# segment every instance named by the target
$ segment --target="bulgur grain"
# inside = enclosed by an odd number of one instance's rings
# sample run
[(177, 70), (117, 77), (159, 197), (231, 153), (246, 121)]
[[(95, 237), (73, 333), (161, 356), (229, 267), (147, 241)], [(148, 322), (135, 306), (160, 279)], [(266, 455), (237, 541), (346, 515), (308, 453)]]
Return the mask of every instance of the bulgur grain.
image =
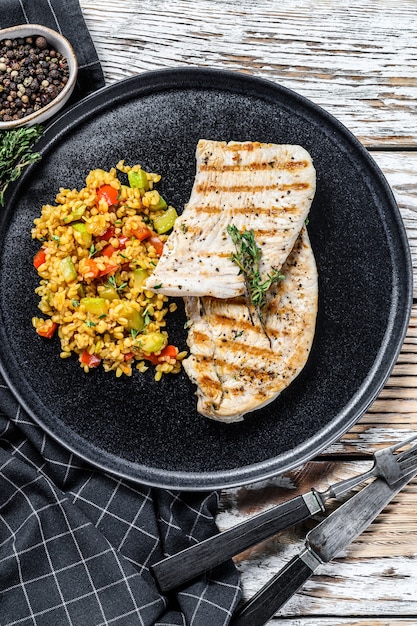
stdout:
[[(161, 179), (159, 174), (145, 172), (147, 180), (147, 191), (121, 183), (118, 172), (127, 175), (141, 170), (140, 165), (128, 166), (121, 161), (108, 171), (99, 168), (89, 172), (82, 190), (60, 187), (54, 205), (46, 204), (42, 207), (41, 216), (35, 219), (31, 237), (43, 243), (34, 261), (40, 280), (36, 293), (40, 296), (39, 309), (48, 319), (34, 317), (31, 322), (38, 333), (48, 338), (56, 324), (60, 341), (60, 357), (65, 359), (75, 352), (85, 373), (101, 364), (105, 371), (114, 371), (116, 377), (132, 375), (132, 371), (145, 372), (149, 361), (155, 366), (155, 379), (159, 381), (164, 373), (179, 373), (185, 354), (169, 344), (165, 315), (177, 309), (174, 302), (169, 303), (167, 297), (144, 289), (143, 278), (152, 272), (159, 258), (148, 237), (155, 236), (152, 220), (162, 214), (165, 209), (153, 210), (161, 197), (153, 185)], [(152, 234), (143, 238), (141, 232), (144, 227)], [(167, 239), (167, 233), (158, 236), (162, 243)], [(149, 344), (150, 338), (155, 339), (153, 352)], [(149, 352), (141, 349), (145, 344)]]

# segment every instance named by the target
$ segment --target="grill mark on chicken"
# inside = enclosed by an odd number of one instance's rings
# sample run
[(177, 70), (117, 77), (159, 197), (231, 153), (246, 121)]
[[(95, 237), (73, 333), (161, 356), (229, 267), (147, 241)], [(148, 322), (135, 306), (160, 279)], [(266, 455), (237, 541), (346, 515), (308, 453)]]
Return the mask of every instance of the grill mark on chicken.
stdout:
[[(264, 215), (269, 216), (295, 213), (300, 209), (295, 205), (289, 205), (287, 206), (271, 206), (267, 207), (257, 206), (252, 206), (251, 210), (255, 216), (259, 216)], [(216, 206), (209, 204), (211, 205), (202, 205), (194, 207), (195, 212), (201, 214), (206, 213), (210, 215), (215, 213), (219, 214), (225, 212), (225, 208), (220, 205)], [(246, 215), (248, 212), (248, 205), (243, 207), (234, 207), (233, 212), (236, 215)]]
[[(230, 256), (236, 251), (233, 242), (226, 228), (232, 224), (240, 230), (253, 230), (256, 238), (262, 248), (260, 271), (262, 282), (267, 279), (273, 268), (279, 270), (292, 248), (309, 211), (315, 192), (315, 171), (309, 153), (300, 146), (268, 144), (256, 142), (221, 142), (200, 140), (196, 149), (197, 170), (191, 195), (182, 215), (177, 219), (172, 232), (164, 246), (163, 253), (155, 270), (146, 282), (146, 288), (171, 296), (209, 296), (226, 299), (242, 295), (245, 291), (244, 278)], [(273, 167), (263, 167), (272, 163)]]
[(243, 151), (252, 152), (257, 149), (261, 146), (266, 144), (262, 144), (259, 142), (246, 142), (240, 145), (240, 144), (234, 142), (230, 142), (232, 143), (227, 144), (226, 149), (227, 151), (234, 152), (241, 152)]
[[(233, 171), (242, 171), (246, 170), (253, 171), (260, 170), (283, 169), (293, 170), (306, 168), (310, 165), (308, 161), (279, 161), (267, 163), (254, 163), (247, 165), (240, 165), (236, 164), (228, 165), (224, 165), (220, 168), (222, 172)], [(219, 171), (219, 166), (202, 164), (200, 168), (203, 171)]]
[(278, 185), (280, 184), (262, 185), (233, 185), (227, 186), (225, 185), (221, 186), (217, 184), (201, 183), (196, 188), (197, 193), (215, 192), (216, 193), (226, 192), (231, 193), (254, 193), (274, 190), (275, 191), (292, 191), (294, 190), (299, 191), (309, 189), (310, 185), (307, 183), (297, 183)]
[[(271, 348), (268, 346), (257, 345), (250, 343), (239, 341), (235, 338), (228, 337), (231, 329), (235, 329), (238, 324), (239, 331), (236, 331), (236, 335), (242, 331), (242, 338), (245, 332), (253, 331), (254, 327), (249, 319), (245, 320), (241, 319), (236, 324), (236, 319), (222, 315), (213, 315), (208, 317), (207, 322), (212, 326), (217, 325), (224, 329), (224, 337), (219, 336), (218, 341), (222, 346), (222, 351), (227, 354), (227, 358), (219, 358), (216, 363), (222, 367), (230, 366), (230, 371), (235, 371), (236, 364), (233, 360), (234, 354), (242, 354), (242, 349), (246, 357), (251, 356), (255, 357), (258, 362), (271, 360)], [(267, 323), (264, 330), (266, 331), (270, 339), (277, 339), (281, 337), (289, 336), (294, 333), (280, 329), (276, 329), (270, 322), (270, 315), (266, 315)], [(240, 369), (240, 374), (244, 377), (247, 375), (251, 377), (259, 373), (259, 365), (255, 368), (242, 365)], [(199, 331), (197, 335), (196, 341), (210, 341), (209, 334)], [(282, 357), (282, 353), (274, 351), (276, 358)], [(259, 335), (259, 329), (255, 330), (254, 335)]]
[(271, 344), (267, 340), (259, 321), (251, 322), (246, 298), (242, 297), (226, 300), (207, 297), (196, 298), (188, 297), (184, 299), (187, 315), (191, 323), (188, 338), (190, 356), (183, 361), (184, 369), (190, 378), (197, 386), (197, 409), (201, 414), (211, 418), (227, 422), (239, 421), (244, 414), (259, 408), (276, 398), (294, 379), (304, 366), (309, 355), (314, 335), (318, 298), (317, 271), (306, 228), (304, 226), (294, 247), (282, 269), (285, 279), (272, 287), (267, 294), (267, 304), (264, 314), (264, 322)]

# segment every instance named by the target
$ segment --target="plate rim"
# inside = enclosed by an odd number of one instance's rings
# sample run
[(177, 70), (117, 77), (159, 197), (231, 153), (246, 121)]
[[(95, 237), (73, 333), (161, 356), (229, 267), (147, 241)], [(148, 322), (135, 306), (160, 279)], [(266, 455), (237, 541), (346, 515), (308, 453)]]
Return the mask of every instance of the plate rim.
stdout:
[[(135, 95), (139, 98), (148, 93), (161, 92), (157, 85), (163, 85), (164, 90), (186, 88), (194, 88), (210, 79), (228, 79), (232, 82), (251, 84), (255, 96), (257, 86), (276, 91), (300, 102), (303, 106), (326, 119), (360, 152), (372, 170), (394, 210), (389, 213), (396, 227), (399, 243), (397, 254), (403, 257), (404, 276), (401, 284), (394, 284), (388, 323), (375, 360), (360, 387), (340, 413), (315, 435), (284, 454), (243, 467), (213, 472), (176, 471), (146, 466), (123, 459), (105, 450), (105, 457), (111, 462), (104, 463), (97, 457), (103, 451), (64, 424), (64, 430), (69, 431), (88, 448), (88, 454), (69, 443), (45, 424), (28, 404), (4, 364), (0, 349), (0, 371), (18, 403), (51, 437), (80, 458), (96, 467), (135, 482), (158, 488), (179, 489), (183, 491), (203, 491), (214, 489), (233, 488), (271, 478), (290, 471), (311, 459), (311, 446), (315, 457), (335, 442), (357, 422), (378, 395), (391, 373), (402, 347), (411, 315), (413, 280), (411, 255), (404, 223), (393, 193), (383, 173), (369, 153), (348, 128), (319, 105), (300, 94), (278, 83), (259, 77), (222, 69), (189, 67), (155, 70), (127, 78), (94, 92), (59, 115), (45, 130), (44, 134), (35, 145), (42, 155), (48, 151), (77, 125), (94, 115), (90, 105), (97, 101), (100, 111), (108, 106), (108, 95), (112, 101), (131, 99)], [(7, 191), (5, 206), (11, 205), (15, 196), (36, 165), (28, 167), (22, 175)], [(112, 467), (111, 458), (123, 463), (126, 471)], [(0, 217), (0, 229), (4, 224), (11, 211), (5, 210)], [(356, 405), (356, 412), (349, 420), (343, 419), (349, 412), (352, 405)], [(140, 476), (133, 476), (131, 470), (140, 468)], [(323, 442), (318, 447), (316, 440), (319, 433)], [(396, 326), (395, 342), (392, 335), (395, 320)], [(361, 402), (356, 403), (359, 395)]]

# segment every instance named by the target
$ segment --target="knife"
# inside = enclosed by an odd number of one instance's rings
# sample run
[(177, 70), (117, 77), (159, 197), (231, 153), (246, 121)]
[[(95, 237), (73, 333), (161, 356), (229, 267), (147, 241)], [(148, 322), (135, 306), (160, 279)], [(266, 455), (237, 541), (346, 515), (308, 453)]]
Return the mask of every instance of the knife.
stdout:
[(328, 563), (333, 559), (367, 528), (397, 493), (416, 475), (415, 471), (390, 486), (385, 480), (380, 478), (369, 484), (343, 504), (307, 534), (306, 538), (305, 547), (301, 553), (295, 557), (283, 568), (246, 603), (236, 612), (231, 622), (231, 626), (262, 626), (276, 613), (289, 598), (299, 590), (321, 564)]
[(153, 573), (162, 592), (166, 592), (198, 576), (205, 570), (211, 569), (221, 564), (231, 557), (277, 533), (305, 520), (320, 512), (324, 512), (325, 508), (319, 493), (313, 489), (308, 493), (298, 496), (263, 512), (246, 521), (198, 543), (158, 562), (151, 567)]

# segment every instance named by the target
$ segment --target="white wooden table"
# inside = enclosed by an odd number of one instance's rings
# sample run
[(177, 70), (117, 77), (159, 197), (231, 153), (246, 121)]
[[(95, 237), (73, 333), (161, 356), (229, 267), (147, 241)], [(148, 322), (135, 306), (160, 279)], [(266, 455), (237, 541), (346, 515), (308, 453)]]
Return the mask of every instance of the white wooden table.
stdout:
[[(248, 73), (274, 81), (294, 90), (325, 108), (349, 128), (370, 151), (391, 184), (407, 229), (413, 258), (414, 273), (417, 277), (417, 3), (412, 0), (314, 0), (97, 0), (79, 0), (103, 67), (107, 84), (149, 70), (181, 66), (213, 67)], [(284, 626), (392, 626), (417, 625), (417, 480), (399, 494), (364, 534), (347, 549), (346, 553), (321, 569), (269, 624), (278, 622)], [(224, 492), (218, 522), (221, 528), (226, 528), (251, 515), (314, 486), (323, 490), (330, 482), (362, 471), (370, 465), (369, 458), (375, 449), (401, 439), (417, 426), (417, 308), (415, 304), (406, 340), (392, 375), (377, 400), (352, 430), (322, 456), (289, 474), (264, 483)], [(236, 561), (241, 573), (245, 598), (249, 597), (298, 550), (309, 527), (308, 523), (280, 535), (239, 556)]]

